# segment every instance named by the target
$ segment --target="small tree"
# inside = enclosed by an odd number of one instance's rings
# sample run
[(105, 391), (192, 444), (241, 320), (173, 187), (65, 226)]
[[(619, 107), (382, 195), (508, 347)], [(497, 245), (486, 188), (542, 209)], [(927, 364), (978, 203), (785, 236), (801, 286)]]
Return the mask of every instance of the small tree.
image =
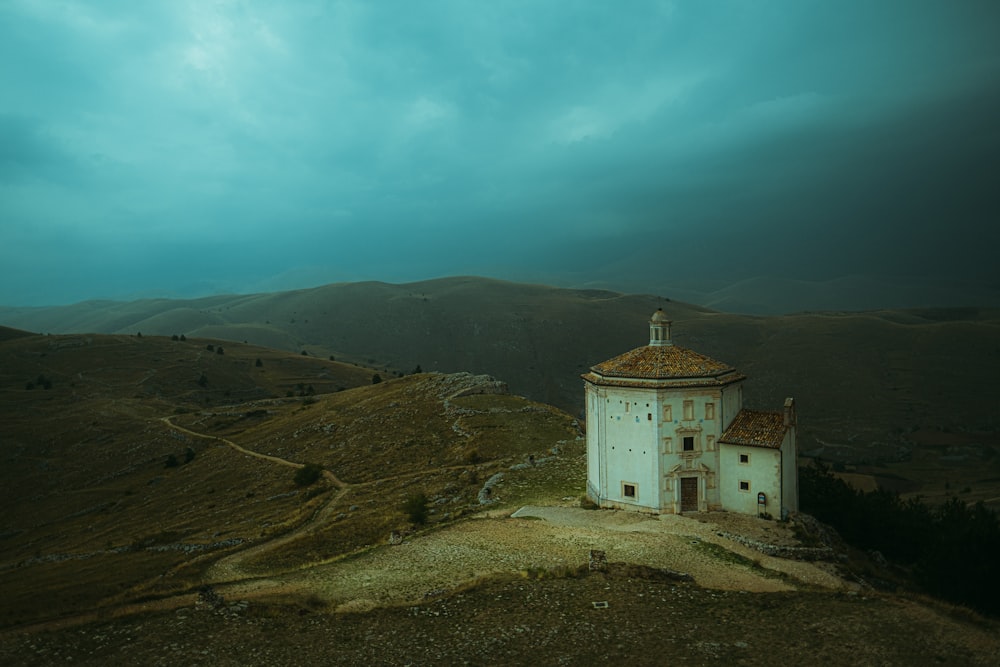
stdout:
[(207, 344), (206, 347), (207, 350), (211, 352), (215, 351), (214, 350), (214, 345), (212, 344)]
[(197, 382), (202, 388), (203, 388), (207, 387), (208, 381), (208, 380), (207, 376), (203, 373), (202, 373)]
[(195, 458), (196, 454), (195, 450), (192, 447), (188, 446), (185, 451), (185, 458), (184, 463), (186, 464), (191, 462)]
[(187, 340), (185, 335), (183, 334), (181, 334), (179, 339), (181, 340), (179, 341), (185, 341)]
[(171, 338), (172, 341), (179, 341), (179, 339), (178, 335), (174, 334)]
[(418, 364), (414, 369), (411, 374), (419, 374), (423, 373), (421, 366)]
[(308, 486), (316, 482), (320, 477), (322, 473), (322, 467), (317, 464), (310, 463), (303, 466), (297, 470), (294, 477), (294, 481), (297, 486)]
[(372, 385), (377, 384), (382, 382), (382, 380), (381, 376), (377, 373), (375, 373), (372, 377)]
[(428, 514), (427, 504), (428, 500), (426, 496), (422, 491), (408, 496), (403, 505), (403, 510), (411, 523), (419, 525), (426, 523)]
[(261, 358), (257, 358), (255, 364), (256, 367), (262, 367), (263, 365)]
[(168, 454), (165, 458), (164, 468), (171, 468), (178, 467), (180, 464), (177, 458), (174, 454)]

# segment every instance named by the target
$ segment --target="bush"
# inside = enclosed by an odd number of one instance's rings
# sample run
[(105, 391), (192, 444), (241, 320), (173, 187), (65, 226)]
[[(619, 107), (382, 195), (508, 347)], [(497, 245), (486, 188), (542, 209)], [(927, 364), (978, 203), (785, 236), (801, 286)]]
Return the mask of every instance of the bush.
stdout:
[(170, 454), (165, 457), (164, 468), (171, 468), (178, 467), (180, 464), (177, 458), (174, 454)]
[(801, 509), (836, 528), (848, 543), (866, 550), (878, 550), (890, 561), (912, 568), (916, 581), (925, 591), (951, 601), (968, 605), (988, 614), (1000, 615), (1000, 579), (995, 576), (995, 554), (1000, 552), (1000, 519), (981, 503), (970, 505), (954, 497), (942, 506), (931, 507), (918, 499), (901, 500), (897, 494), (880, 489), (869, 493), (857, 491), (832, 474), (825, 464), (818, 462), (800, 470)]
[(262, 367), (263, 365), (261, 358), (257, 358), (255, 364), (256, 367)]
[(372, 385), (377, 384), (382, 382), (382, 378), (379, 373), (375, 373), (372, 377)]
[(403, 505), (403, 511), (407, 516), (411, 523), (419, 525), (426, 523), (428, 514), (427, 504), (428, 500), (424, 493), (420, 492), (408, 496)]
[(317, 464), (309, 463), (298, 469), (294, 476), (294, 481), (297, 486), (308, 486), (316, 482), (322, 474), (323, 468)]

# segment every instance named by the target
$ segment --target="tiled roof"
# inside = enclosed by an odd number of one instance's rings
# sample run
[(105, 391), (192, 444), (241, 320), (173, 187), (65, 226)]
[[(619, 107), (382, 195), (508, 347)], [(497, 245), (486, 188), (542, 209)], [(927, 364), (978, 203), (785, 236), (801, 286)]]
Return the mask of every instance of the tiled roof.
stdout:
[(668, 379), (693, 378), (710, 378), (719, 376), (733, 371), (732, 367), (691, 350), (674, 345), (646, 346), (637, 348), (591, 367), (593, 372), (606, 378)]
[(719, 443), (726, 444), (771, 448), (775, 449), (780, 448), (785, 434), (784, 420), (782, 413), (758, 411), (744, 409), (739, 412), (720, 438)]

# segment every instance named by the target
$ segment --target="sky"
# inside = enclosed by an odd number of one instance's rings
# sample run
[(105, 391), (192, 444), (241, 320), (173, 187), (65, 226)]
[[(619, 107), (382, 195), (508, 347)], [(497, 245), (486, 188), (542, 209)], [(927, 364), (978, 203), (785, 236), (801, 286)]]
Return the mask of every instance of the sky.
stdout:
[(269, 291), (356, 280), (412, 281), (450, 275), (478, 275), (564, 285), (598, 284), (637, 291), (645, 284), (720, 285), (761, 276), (818, 282), (855, 274), (999, 286), (996, 251), (1000, 233), (1000, 4), (991, 0), (685, 1), (452, 0), (339, 2), (0, 0), (0, 305), (51, 305), (90, 299)]

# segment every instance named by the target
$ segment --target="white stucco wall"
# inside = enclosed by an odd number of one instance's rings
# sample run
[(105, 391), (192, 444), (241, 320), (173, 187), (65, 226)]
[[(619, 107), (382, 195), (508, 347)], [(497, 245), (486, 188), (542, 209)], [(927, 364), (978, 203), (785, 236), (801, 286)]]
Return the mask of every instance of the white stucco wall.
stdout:
[(799, 510), (798, 494), (797, 454), (796, 435), (796, 430), (794, 426), (787, 431), (781, 448), (782, 456), (782, 509), (791, 512)]
[[(775, 518), (780, 518), (781, 510), (782, 458), (780, 450), (760, 447), (750, 447), (722, 444), (719, 451), (720, 473), (720, 497), (723, 508), (730, 511), (756, 515), (758, 511), (758, 492), (766, 493), (767, 505), (762, 509)], [(749, 490), (741, 490), (740, 481), (749, 482)], [(748, 463), (740, 463), (740, 454), (748, 456)]]
[[(660, 470), (658, 451), (657, 406), (655, 389), (601, 387), (587, 392), (596, 398), (588, 414), (588, 445), (591, 429), (591, 420), (599, 423), (593, 456), (588, 452), (588, 465), (597, 465), (598, 475), (594, 475), (588, 466), (588, 478), (591, 485), (597, 487), (602, 500), (612, 503), (658, 510), (660, 502), (659, 478)], [(629, 497), (624, 495), (624, 484), (635, 487), (635, 497)]]

